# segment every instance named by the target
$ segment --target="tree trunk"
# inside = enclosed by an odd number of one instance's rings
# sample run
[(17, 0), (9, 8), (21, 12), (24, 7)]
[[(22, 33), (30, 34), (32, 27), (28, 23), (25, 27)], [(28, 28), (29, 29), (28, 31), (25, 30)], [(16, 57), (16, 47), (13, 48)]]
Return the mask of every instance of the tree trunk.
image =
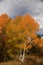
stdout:
[(23, 62), (25, 57), (25, 48), (24, 50), (20, 50), (20, 61)]

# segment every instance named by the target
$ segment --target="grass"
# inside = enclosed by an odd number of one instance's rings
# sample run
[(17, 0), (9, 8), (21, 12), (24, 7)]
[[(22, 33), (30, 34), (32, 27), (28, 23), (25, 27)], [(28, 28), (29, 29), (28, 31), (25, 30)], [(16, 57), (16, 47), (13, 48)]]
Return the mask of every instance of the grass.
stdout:
[(20, 61), (18, 57), (18, 56), (13, 60), (5, 62), (0, 63), (0, 65), (43, 65), (43, 57), (39, 57), (34, 55), (28, 55), (24, 58), (26, 59), (22, 62), (20, 62)]

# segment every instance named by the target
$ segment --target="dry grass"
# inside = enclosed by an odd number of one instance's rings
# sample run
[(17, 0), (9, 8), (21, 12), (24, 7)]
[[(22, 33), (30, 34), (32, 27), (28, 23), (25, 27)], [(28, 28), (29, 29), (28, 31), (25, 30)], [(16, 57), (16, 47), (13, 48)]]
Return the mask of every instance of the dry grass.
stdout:
[(31, 55), (27, 56), (26, 56), (25, 60), (22, 62), (20, 62), (20, 61), (17, 56), (16, 60), (15, 58), (14, 60), (1, 63), (0, 64), (1, 65), (43, 65), (43, 57), (38, 57)]

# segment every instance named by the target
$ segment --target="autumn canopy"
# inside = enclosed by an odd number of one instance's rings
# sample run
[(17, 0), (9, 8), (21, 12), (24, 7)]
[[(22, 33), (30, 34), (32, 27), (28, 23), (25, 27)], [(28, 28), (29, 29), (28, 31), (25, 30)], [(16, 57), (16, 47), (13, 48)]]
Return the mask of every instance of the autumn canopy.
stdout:
[[(26, 14), (22, 16), (17, 16), (13, 19), (8, 16), (7, 14), (4, 14), (0, 16), (0, 46), (2, 44), (2, 46), (5, 45), (6, 48), (7, 48), (7, 52), (5, 52), (9, 54), (9, 56), (13, 57), (14, 56), (14, 53), (13, 53), (15, 49), (15, 52), (18, 52), (19, 49), (24, 49), (24, 50), (27, 50), (27, 49), (32, 47), (32, 45), (27, 45), (28, 43), (31, 43), (34, 44), (34, 45), (37, 44), (38, 45), (38, 43), (40, 44), (39, 46), (43, 46), (39, 43), (42, 42), (43, 45), (43, 41), (38, 38), (37, 38), (37, 34), (36, 33), (39, 30), (39, 24), (29, 14)], [(1, 41), (1, 40), (3, 40)], [(40, 41), (39, 40), (40, 40)], [(39, 41), (39, 42), (38, 42)], [(27, 45), (27, 46), (26, 46)]]

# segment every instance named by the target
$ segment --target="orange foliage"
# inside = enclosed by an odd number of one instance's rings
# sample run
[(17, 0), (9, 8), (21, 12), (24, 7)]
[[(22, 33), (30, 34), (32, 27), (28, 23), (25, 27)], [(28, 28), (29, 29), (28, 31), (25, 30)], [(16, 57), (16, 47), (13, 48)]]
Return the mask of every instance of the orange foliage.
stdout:
[(43, 48), (43, 39), (37, 38), (32, 41), (34, 44), (35, 45), (40, 46), (38, 47)]
[[(9, 52), (10, 53), (10, 51), (13, 51), (14, 52), (16, 47), (16, 48), (17, 51), (18, 49), (23, 49), (27, 51), (27, 50), (32, 48), (32, 46), (40, 47), (40, 48), (43, 48), (43, 39), (39, 38), (36, 33), (39, 30), (39, 24), (29, 15), (27, 14), (22, 16), (18, 16), (13, 19), (10, 18), (7, 14), (4, 14), (0, 16), (0, 34), (1, 32), (4, 32), (2, 37), (0, 36), (1, 40), (2, 40), (1, 43), (2, 43), (3, 40), (5, 43), (6, 46), (5, 47), (7, 48), (7, 52)], [(2, 44), (0, 45), (0, 47), (2, 47)], [(3, 29), (5, 30), (3, 31)], [(2, 28), (4, 28), (2, 29)], [(12, 53), (12, 52), (11, 52)]]
[[(38, 30), (38, 27), (39, 27), (38, 23), (30, 15), (27, 14), (21, 17), (20, 23), (18, 24), (17, 29), (19, 29), (19, 31), (23, 32), (23, 33), (20, 33), (20, 35), (23, 38), (23, 37), (25, 38), (28, 37), (28, 36), (32, 38), (36, 38), (37, 36), (35, 32)], [(21, 45), (21, 48), (24, 48), (23, 46), (26, 46), (25, 48), (26, 51), (27, 49), (32, 47), (32, 45), (28, 45), (27, 47), (25, 42), (25, 43)], [(27, 39), (24, 40), (27, 41)], [(29, 40), (29, 39), (28, 40)], [(28, 43), (28, 42), (27, 42)]]
[(39, 26), (38, 24), (30, 15), (26, 14), (27, 15), (22, 16), (22, 22), (21, 23), (22, 27), (26, 28), (27, 29), (30, 31), (37, 31)]
[[(6, 35), (9, 37), (12, 37), (12, 39), (15, 38), (17, 42), (17, 39), (22, 40), (24, 41), (22, 42), (24, 43), (20, 44), (20, 47), (24, 48), (24, 44), (26, 46), (25, 40), (26, 42), (27, 40), (27, 37), (36, 38), (37, 36), (35, 32), (38, 30), (39, 26), (39, 25), (31, 16), (27, 14), (23, 16), (18, 16), (14, 19), (13, 20), (10, 18), (5, 14), (4, 14), (0, 16), (0, 32), (1, 30), (1, 29), (4, 25)], [(26, 50), (28, 47), (31, 48), (31, 45), (25, 48)], [(29, 42), (27, 42), (27, 43), (28, 43)]]
[(5, 24), (7, 22), (12, 18), (8, 18), (10, 17), (6, 14), (2, 14), (0, 17), (0, 33), (2, 29), (2, 28)]
[(39, 47), (42, 48), (43, 48), (43, 39), (38, 40), (41, 41), (39, 43)]

